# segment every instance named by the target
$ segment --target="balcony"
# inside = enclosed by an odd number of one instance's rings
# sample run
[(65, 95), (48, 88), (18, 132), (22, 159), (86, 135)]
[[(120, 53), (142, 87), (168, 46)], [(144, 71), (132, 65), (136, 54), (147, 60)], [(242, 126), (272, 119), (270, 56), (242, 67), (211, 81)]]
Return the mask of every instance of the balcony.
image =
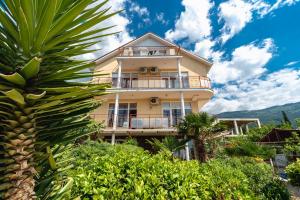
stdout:
[(179, 51), (179, 48), (175, 46), (130, 46), (121, 49), (120, 57), (146, 57), (165, 56), (177, 56)]
[[(149, 115), (137, 115), (133, 116), (118, 116), (117, 123), (117, 129), (145, 129), (143, 130), (152, 129), (175, 129), (176, 126), (179, 122), (181, 118), (182, 117), (178, 115), (174, 116), (169, 116)], [(109, 116), (101, 114), (91, 114), (90, 117), (95, 120), (98, 121), (105, 121), (104, 125), (105, 125), (107, 129), (112, 129), (113, 125), (113, 116)]]
[[(139, 77), (121, 77), (121, 88), (124, 89), (180, 89), (179, 78), (180, 77), (174, 76), (143, 76)], [(182, 88), (187, 89), (211, 89), (211, 82), (209, 78), (208, 77), (198, 76), (185, 76), (183, 77), (182, 78)], [(98, 83), (107, 83), (112, 85), (112, 89), (117, 87), (117, 77), (100, 77), (95, 81)]]

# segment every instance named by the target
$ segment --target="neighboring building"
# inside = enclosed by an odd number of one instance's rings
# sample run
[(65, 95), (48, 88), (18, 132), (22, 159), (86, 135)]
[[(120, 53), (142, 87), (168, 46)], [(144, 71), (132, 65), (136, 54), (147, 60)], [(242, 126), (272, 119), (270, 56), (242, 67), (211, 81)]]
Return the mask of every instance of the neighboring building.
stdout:
[(226, 135), (227, 137), (234, 136), (246, 135), (249, 131), (249, 126), (253, 127), (254, 126), (258, 126), (256, 127), (261, 128), (261, 123), (259, 118), (217, 118), (218, 123), (219, 122), (223, 122), (226, 125), (229, 132), (230, 133)]
[(191, 112), (198, 112), (210, 99), (213, 95), (210, 80), (207, 75), (212, 65), (209, 61), (194, 54), (170, 42), (159, 37), (152, 33), (148, 33), (122, 46), (96, 60), (97, 65), (96, 72), (107, 74), (107, 76), (100, 76), (93, 79), (94, 82), (101, 83), (112, 83), (112, 88), (107, 92), (112, 92), (104, 96), (100, 96), (99, 99), (103, 99), (103, 105), (94, 112), (93, 116), (96, 121), (103, 121), (105, 126), (104, 133), (105, 138), (113, 143), (119, 139), (123, 139), (129, 136), (138, 138), (161, 137), (168, 135), (176, 135), (176, 130), (175, 126), (183, 116)]

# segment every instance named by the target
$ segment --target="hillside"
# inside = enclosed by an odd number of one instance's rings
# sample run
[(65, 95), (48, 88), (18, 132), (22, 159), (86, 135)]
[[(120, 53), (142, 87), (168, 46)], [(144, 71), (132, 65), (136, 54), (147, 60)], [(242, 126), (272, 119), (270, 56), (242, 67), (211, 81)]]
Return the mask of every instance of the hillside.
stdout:
[(300, 118), (300, 102), (296, 103), (286, 104), (284, 105), (271, 107), (269, 108), (258, 110), (244, 111), (226, 112), (218, 114), (217, 117), (236, 118), (243, 118), (247, 117), (252, 118), (258, 118), (260, 119), (262, 123), (274, 122), (275, 123), (280, 123), (282, 118), (281, 111), (285, 111), (292, 122), (296, 118)]

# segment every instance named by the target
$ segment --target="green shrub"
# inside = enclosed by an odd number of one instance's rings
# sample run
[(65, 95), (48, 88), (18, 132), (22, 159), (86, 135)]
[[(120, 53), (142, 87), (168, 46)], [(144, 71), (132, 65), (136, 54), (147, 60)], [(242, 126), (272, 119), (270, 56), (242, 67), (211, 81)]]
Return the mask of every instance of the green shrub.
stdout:
[(265, 187), (264, 183), (268, 183), (272, 180), (270, 175), (272, 170), (264, 163), (257, 163), (252, 159), (216, 159), (200, 165), (197, 161), (182, 161), (178, 159), (171, 159), (163, 154), (152, 155), (139, 147), (125, 144), (111, 146), (110, 144), (90, 142), (88, 144), (82, 145), (75, 148), (67, 157), (74, 156), (74, 168), (67, 171), (68, 175), (74, 179), (74, 185), (72, 193), (72, 198), (80, 197), (82, 199), (170, 199), (260, 199), (261, 195), (261, 188)]
[(264, 124), (266, 125), (262, 125), (261, 128), (257, 127), (251, 128), (247, 134), (247, 138), (251, 140), (249, 141), (257, 142), (270, 132), (272, 129), (276, 127), (276, 125), (274, 124)]
[(245, 174), (248, 179), (250, 189), (256, 193), (256, 194), (260, 194), (265, 186), (272, 178), (273, 177), (272, 170), (271, 166), (268, 165), (263, 162), (259, 162), (252, 158), (247, 157), (244, 157), (240, 158), (233, 158), (227, 159), (223, 161), (225, 164), (237, 169), (241, 170), (241, 172)]
[(262, 192), (264, 199), (271, 200), (287, 200), (291, 199), (290, 196), (289, 192), (284, 184), (278, 180), (277, 180), (270, 182), (267, 184), (265, 186), (262, 190)]
[(247, 139), (243, 137), (244, 138), (238, 138), (234, 140), (232, 140), (230, 144), (226, 145), (226, 146), (224, 149), (226, 154), (230, 156), (239, 156), (258, 157), (264, 159), (268, 159), (275, 156), (276, 151), (275, 149), (268, 146), (266, 146), (260, 145), (248, 140)]
[(298, 160), (287, 166), (285, 171), (287, 172), (289, 179), (292, 185), (296, 186), (300, 186), (300, 159), (296, 159)]

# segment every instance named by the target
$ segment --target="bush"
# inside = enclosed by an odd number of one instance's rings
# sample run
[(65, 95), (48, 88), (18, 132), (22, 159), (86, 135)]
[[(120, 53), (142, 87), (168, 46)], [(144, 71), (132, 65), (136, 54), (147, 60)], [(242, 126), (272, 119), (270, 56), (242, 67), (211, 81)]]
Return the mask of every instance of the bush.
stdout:
[(72, 193), (72, 198), (81, 197), (81, 199), (259, 199), (261, 190), (265, 185), (262, 184), (272, 182), (270, 169), (265, 163), (258, 163), (252, 159), (241, 160), (236, 158), (223, 160), (219, 159), (212, 160), (207, 163), (200, 164), (196, 161), (182, 161), (178, 159), (171, 159), (162, 154), (151, 155), (139, 147), (125, 144), (112, 146), (109, 144), (92, 142), (75, 148), (67, 157), (74, 156), (74, 168), (66, 172), (74, 179), (74, 185)]
[(285, 171), (287, 172), (289, 179), (292, 185), (296, 186), (300, 186), (300, 159), (296, 159), (298, 160), (287, 166)]
[(229, 143), (231, 144), (226, 145), (224, 149), (226, 154), (230, 156), (239, 156), (258, 157), (264, 159), (268, 159), (275, 156), (276, 151), (275, 149), (268, 146), (265, 146), (257, 144), (244, 138), (238, 138), (234, 140)]
[(278, 200), (287, 200), (291, 199), (290, 196), (289, 192), (284, 184), (278, 180), (277, 180), (270, 182), (267, 184), (265, 186), (262, 190), (263, 196), (265, 199)]
[(247, 138), (254, 142), (258, 142), (259, 141), (266, 135), (274, 128), (277, 126), (274, 124), (264, 124), (266, 125), (262, 125), (261, 128), (257, 127), (251, 128), (247, 134)]
[(245, 174), (248, 179), (250, 189), (256, 193), (256, 194), (260, 194), (267, 183), (271, 181), (273, 176), (271, 166), (268, 165), (261, 161), (260, 162), (252, 158), (247, 157), (243, 157), (241, 158), (232, 158), (224, 160), (225, 164), (233, 167), (233, 168), (241, 170), (241, 172)]

